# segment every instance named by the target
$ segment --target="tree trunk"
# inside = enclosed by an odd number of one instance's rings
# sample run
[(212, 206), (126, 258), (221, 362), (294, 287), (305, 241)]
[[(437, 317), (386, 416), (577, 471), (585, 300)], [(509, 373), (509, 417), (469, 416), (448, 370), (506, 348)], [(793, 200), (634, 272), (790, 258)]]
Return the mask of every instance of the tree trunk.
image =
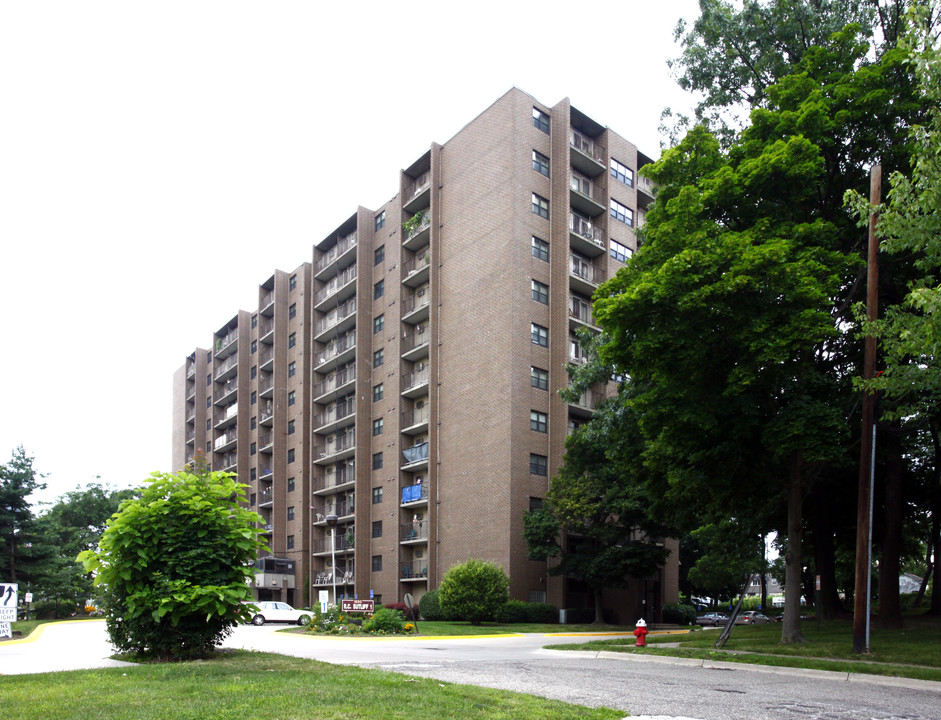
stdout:
[(932, 525), (932, 544), (934, 548), (934, 563), (933, 572), (935, 583), (930, 606), (926, 614), (931, 615), (941, 615), (941, 593), (938, 589), (938, 579), (941, 575), (941, 442), (939, 436), (936, 418), (932, 417), (929, 422), (929, 426), (934, 452), (933, 484), (931, 509)]
[(787, 548), (785, 556), (785, 605), (783, 615), (781, 644), (789, 644), (807, 642), (801, 632), (800, 621), (800, 590), (802, 583), (801, 535), (802, 531), (802, 459), (800, 451), (794, 451), (791, 456), (787, 492), (788, 501), (787, 508)]
[(595, 610), (595, 616), (593, 624), (600, 625), (604, 624), (603, 611), (603, 588), (594, 588)]
[(767, 612), (767, 570), (766, 563), (762, 562), (762, 572), (760, 576), (760, 602), (761, 610)]
[(920, 608), (932, 575), (933, 567), (932, 559), (935, 535), (934, 526), (934, 517), (932, 523), (932, 531), (930, 531), (928, 539), (925, 560), (925, 571), (917, 594), (912, 604), (912, 608), (916, 609)]
[(901, 568), (900, 557), (902, 549), (903, 503), (903, 464), (901, 447), (897, 434), (890, 432), (882, 433), (887, 451), (887, 459), (885, 477), (885, 526), (879, 568), (878, 586), (880, 607), (877, 620), (879, 626), (886, 629), (900, 629), (903, 625), (900, 597), (899, 577)]
[(833, 537), (832, 516), (830, 506), (823, 496), (822, 486), (817, 485), (812, 493), (814, 535), (814, 555), (816, 572), (820, 579), (820, 591), (816, 592), (815, 603), (816, 616), (820, 620), (832, 620), (837, 618), (843, 609), (837, 588), (835, 574), (835, 551)]

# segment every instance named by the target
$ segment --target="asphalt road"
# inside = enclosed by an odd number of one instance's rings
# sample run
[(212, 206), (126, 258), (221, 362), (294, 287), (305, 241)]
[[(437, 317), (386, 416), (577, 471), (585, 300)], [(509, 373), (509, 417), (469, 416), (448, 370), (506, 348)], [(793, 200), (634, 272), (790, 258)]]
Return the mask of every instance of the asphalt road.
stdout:
[[(268, 625), (262, 627), (240, 626), (224, 645), (337, 663), (356, 665), (459, 683), (479, 685), (536, 694), (573, 703), (621, 709), (635, 717), (691, 718), (700, 720), (941, 720), (941, 684), (833, 673), (763, 668), (715, 663), (704, 667), (701, 662), (601, 653), (553, 651), (541, 649), (547, 643), (584, 641), (583, 637), (551, 637), (532, 635), (506, 637), (445, 639), (427, 638), (325, 638), (275, 632), (281, 627)], [(103, 621), (49, 625), (35, 642), (0, 643), (0, 675), (119, 665), (111, 659)]]

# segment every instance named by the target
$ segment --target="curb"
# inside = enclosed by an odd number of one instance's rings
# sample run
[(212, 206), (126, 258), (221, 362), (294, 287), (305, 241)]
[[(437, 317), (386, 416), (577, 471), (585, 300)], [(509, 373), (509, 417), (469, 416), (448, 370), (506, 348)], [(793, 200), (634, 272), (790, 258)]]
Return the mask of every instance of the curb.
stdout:
[[(941, 693), (941, 682), (935, 681), (847, 672), (729, 662), (691, 658), (681, 658), (657, 655), (643, 655), (605, 651), (587, 652), (581, 651), (586, 658), (631, 661), (700, 667), (708, 669), (737, 670), (832, 680), (922, 690)], [(573, 651), (550, 650), (542, 649), (544, 653), (563, 653), (567, 656), (573, 656)]]

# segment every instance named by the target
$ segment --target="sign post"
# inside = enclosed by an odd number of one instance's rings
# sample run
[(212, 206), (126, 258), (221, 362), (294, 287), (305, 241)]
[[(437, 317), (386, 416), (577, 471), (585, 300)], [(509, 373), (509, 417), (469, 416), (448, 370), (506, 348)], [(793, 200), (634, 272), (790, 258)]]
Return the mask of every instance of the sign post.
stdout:
[(10, 583), (0, 583), (0, 637), (12, 637), (12, 629), (11, 624), (17, 620), (18, 596), (18, 585)]

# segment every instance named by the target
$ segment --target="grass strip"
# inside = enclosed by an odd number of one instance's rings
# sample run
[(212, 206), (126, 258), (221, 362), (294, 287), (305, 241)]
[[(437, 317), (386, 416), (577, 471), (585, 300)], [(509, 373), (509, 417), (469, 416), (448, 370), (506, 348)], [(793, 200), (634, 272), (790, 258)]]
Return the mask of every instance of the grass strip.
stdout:
[(607, 708), (590, 708), (518, 693), (441, 682), (384, 671), (334, 665), (272, 654), (235, 651), (218, 653), (213, 659), (188, 663), (139, 665), (135, 667), (0, 677), (0, 720), (41, 717), (71, 720), (244, 720), (254, 718), (277, 718), (281, 720), (304, 720), (369, 718), (427, 720), (449, 717), (476, 719), (544, 719), (615, 720), (625, 713)]

